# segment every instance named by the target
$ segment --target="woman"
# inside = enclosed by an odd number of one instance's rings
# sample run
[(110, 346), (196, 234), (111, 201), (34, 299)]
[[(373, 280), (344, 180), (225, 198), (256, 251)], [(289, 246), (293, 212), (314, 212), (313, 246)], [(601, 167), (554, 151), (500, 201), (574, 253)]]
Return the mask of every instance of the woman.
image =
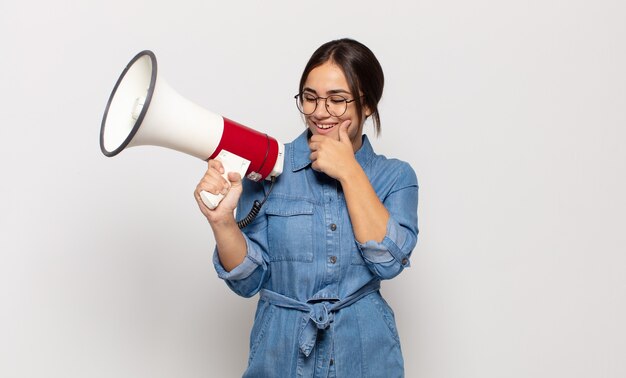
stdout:
[[(242, 219), (255, 200), (264, 199), (272, 183), (244, 181), (235, 173), (228, 173), (228, 181), (221, 176), (223, 169), (219, 161), (209, 161), (207, 172), (196, 188), (195, 196), (201, 210), (210, 223), (217, 244), (213, 263), (218, 274), (234, 292), (246, 298), (261, 293), (250, 338), (249, 364), (244, 377), (403, 377), (403, 360), (393, 313), (379, 293), (380, 280), (393, 278), (409, 265), (409, 257), (417, 241), (417, 210), (418, 188), (415, 173), (407, 163), (375, 154), (363, 130), (366, 118), (372, 118), (376, 133), (381, 130), (377, 105), (383, 93), (384, 76), (377, 58), (366, 46), (354, 40), (343, 39), (325, 43), (314, 52), (303, 72), (295, 102), (305, 119), (307, 130), (285, 147), (285, 166), (255, 221), (240, 231), (232, 212), (237, 207), (242, 210), (236, 217)], [(226, 195), (215, 210), (206, 209), (199, 195), (202, 190)]]

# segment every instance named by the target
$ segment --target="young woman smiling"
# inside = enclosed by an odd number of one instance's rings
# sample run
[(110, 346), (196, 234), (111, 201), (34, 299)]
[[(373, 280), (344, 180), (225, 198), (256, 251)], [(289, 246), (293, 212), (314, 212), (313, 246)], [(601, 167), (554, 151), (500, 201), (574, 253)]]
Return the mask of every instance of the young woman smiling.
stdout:
[[(234, 209), (244, 209), (236, 217), (242, 218), (255, 200), (269, 194), (271, 183), (242, 181), (238, 174), (228, 173), (228, 181), (222, 177), (223, 167), (219, 161), (209, 161), (207, 171), (194, 192), (199, 206), (208, 220), (216, 240), (214, 263), (217, 273), (235, 293), (245, 297), (260, 294), (250, 341), (249, 362), (243, 377), (400, 377), (404, 375), (403, 360), (393, 312), (379, 293), (381, 280), (393, 278), (409, 265), (409, 257), (418, 240), (417, 215), (418, 187), (416, 175), (407, 163), (376, 154), (363, 130), (366, 119), (371, 118), (376, 134), (380, 133), (380, 118), (377, 107), (383, 93), (384, 77), (381, 65), (368, 47), (350, 38), (327, 42), (316, 50), (305, 67), (295, 99), (298, 110), (304, 115), (307, 129), (293, 141), (285, 145), (285, 164), (257, 218), (242, 230), (237, 227)], [(211, 211), (205, 207), (199, 195), (201, 190), (226, 194), (219, 206)]]

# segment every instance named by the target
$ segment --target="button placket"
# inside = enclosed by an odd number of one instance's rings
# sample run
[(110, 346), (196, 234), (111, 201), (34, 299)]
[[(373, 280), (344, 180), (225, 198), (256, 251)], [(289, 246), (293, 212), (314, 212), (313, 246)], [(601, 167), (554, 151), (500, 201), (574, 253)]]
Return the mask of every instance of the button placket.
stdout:
[(340, 272), (338, 261), (339, 256), (338, 252), (340, 248), (340, 235), (337, 231), (338, 227), (336, 223), (339, 216), (339, 208), (340, 202), (338, 199), (337, 182), (334, 180), (329, 180), (329, 182), (323, 186), (322, 192), (324, 198), (323, 202), (324, 208), (324, 221), (326, 225), (325, 238), (326, 253), (325, 264), (325, 275), (324, 280), (325, 284), (330, 285), (338, 281)]

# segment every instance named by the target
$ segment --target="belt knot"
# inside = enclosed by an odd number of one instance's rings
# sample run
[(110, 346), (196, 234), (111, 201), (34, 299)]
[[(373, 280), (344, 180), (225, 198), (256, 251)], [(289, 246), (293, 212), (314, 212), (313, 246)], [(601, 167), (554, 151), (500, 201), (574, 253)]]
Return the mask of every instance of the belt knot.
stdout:
[(318, 329), (322, 330), (328, 328), (329, 325), (332, 319), (332, 314), (324, 302), (319, 302), (321, 303), (316, 303), (312, 305), (311, 311), (309, 315), (310, 319), (315, 323)]

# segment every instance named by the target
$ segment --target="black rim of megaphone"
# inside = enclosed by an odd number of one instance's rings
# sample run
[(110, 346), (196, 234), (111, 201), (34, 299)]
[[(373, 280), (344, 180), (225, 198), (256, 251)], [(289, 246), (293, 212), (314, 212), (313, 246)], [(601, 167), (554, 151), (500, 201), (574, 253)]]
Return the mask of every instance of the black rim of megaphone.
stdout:
[[(105, 156), (111, 157), (116, 155), (124, 149), (131, 141), (137, 132), (147, 112), (153, 95), (157, 76), (157, 63), (155, 54), (149, 50), (144, 50), (136, 55), (127, 65), (117, 81), (107, 103), (101, 125), (100, 136), (100, 147)], [(146, 55), (151, 58), (152, 69), (150, 83), (142, 110), (134, 124), (133, 128), (122, 144), (119, 147), (112, 151), (105, 150), (104, 141), (104, 137), (107, 115), (113, 99), (119, 86), (127, 73), (137, 60)]]

